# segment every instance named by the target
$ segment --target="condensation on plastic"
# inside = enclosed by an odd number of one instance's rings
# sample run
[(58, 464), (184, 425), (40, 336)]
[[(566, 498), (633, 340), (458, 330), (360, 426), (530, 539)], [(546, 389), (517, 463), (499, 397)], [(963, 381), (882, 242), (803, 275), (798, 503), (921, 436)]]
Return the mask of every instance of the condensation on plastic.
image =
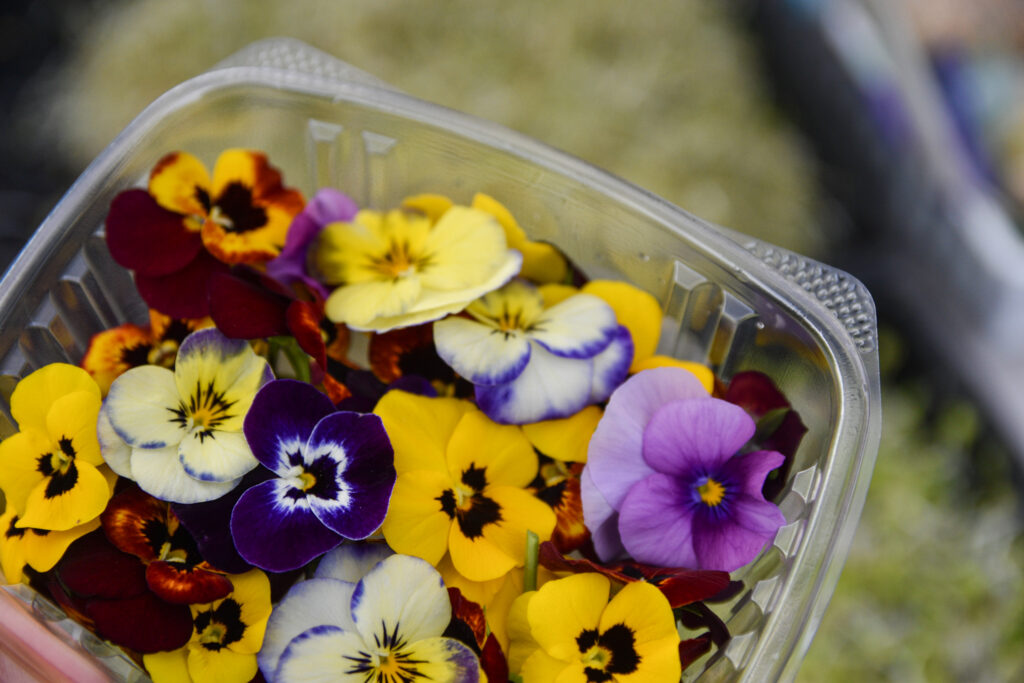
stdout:
[[(113, 262), (102, 239), (102, 222), (112, 196), (142, 182), (152, 165), (169, 150), (186, 149), (211, 163), (221, 149), (239, 145), (264, 149), (289, 182), (309, 194), (322, 185), (343, 188), (365, 206), (388, 207), (410, 194), (433, 191), (466, 201), (478, 190), (499, 198), (535, 238), (558, 244), (589, 276), (628, 280), (655, 295), (664, 304), (665, 322), (659, 352), (708, 363), (725, 380), (740, 370), (758, 370), (771, 375), (809, 426), (779, 504), (788, 522), (757, 560), (733, 575), (747, 584), (741, 594), (716, 608), (734, 634), (726, 646), (696, 662), (683, 676), (689, 681), (792, 679), (832, 594), (861, 512), (880, 438), (880, 397), (873, 302), (864, 288), (849, 275), (770, 245), (707, 224), (660, 199), (588, 165), (502, 127), (408, 97), (332, 57), (288, 38), (256, 42), (217, 68), (176, 87), (154, 102), (95, 160), (64, 197), (11, 268), (0, 287), (0, 437), (14, 432), (8, 402), (16, 379), (51, 361), (77, 362), (94, 332), (126, 321), (146, 323), (146, 309), (127, 274)], [(114, 648), (103, 654), (92, 644), (89, 652), (101, 662), (122, 662)], [(115, 679), (132, 680), (131, 675), (107, 665)], [(40, 596), (24, 598), (39, 608)]]

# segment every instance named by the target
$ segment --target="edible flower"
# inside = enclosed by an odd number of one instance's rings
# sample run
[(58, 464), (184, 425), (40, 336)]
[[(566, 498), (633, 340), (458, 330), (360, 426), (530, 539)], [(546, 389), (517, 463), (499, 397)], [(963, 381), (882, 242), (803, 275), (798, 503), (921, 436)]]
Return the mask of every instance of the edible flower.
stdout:
[(298, 568), (339, 545), (344, 539), (361, 540), (372, 534), (382, 523), (395, 480), (392, 450), (379, 417), (335, 410), (331, 400), (308, 383), (284, 379), (270, 382), (258, 392), (244, 421), (244, 434), (257, 460), (277, 476), (244, 491), (231, 514), (231, 533), (239, 553), (247, 562), (270, 571), (281, 572)]
[(246, 683), (258, 674), (257, 655), (263, 642), (267, 622), (271, 612), (270, 583), (266, 575), (257, 569), (244, 574), (229, 576), (233, 589), (225, 598), (208, 603), (190, 606), (192, 635), (184, 646), (172, 651), (147, 654), (142, 659), (154, 683)]
[(0, 443), (0, 485), (8, 504), (19, 518), (18, 527), (58, 531), (66, 531), (98, 517), (112, 495), (113, 475), (103, 462), (96, 433), (101, 401), (100, 388), (85, 370), (68, 364), (56, 363), (42, 367), (18, 382), (11, 396), (10, 409), (20, 431)]
[(524, 682), (595, 683), (638, 681), (657, 683), (675, 683), (680, 679), (681, 667), (678, 651), (679, 637), (671, 607), (662, 593), (652, 585), (640, 582), (628, 583), (609, 601), (610, 581), (600, 574), (588, 573), (575, 575), (545, 583), (539, 590), (524, 593), (513, 604), (510, 616), (510, 670), (519, 673)]
[(418, 556), (436, 566), (448, 552), (455, 569), (471, 581), (486, 581), (499, 578), (524, 562), (527, 532), (532, 529), (542, 541), (549, 539), (556, 520), (551, 508), (524, 489), (537, 474), (537, 455), (519, 427), (494, 423), (467, 401), (445, 398), (429, 398), (393, 390), (384, 395), (375, 410), (382, 420), (395, 452), (395, 467), (398, 475), (382, 534), (396, 552)]
[(66, 531), (52, 531), (28, 528), (18, 526), (19, 519), (11, 505), (7, 504), (5, 512), (0, 517), (0, 571), (8, 584), (17, 584), (23, 580), (24, 569), (27, 565), (37, 572), (46, 572), (53, 568), (74, 541), (99, 527), (100, 519), (96, 518)]
[(498, 290), (487, 294), (466, 307), (466, 316), (449, 317), (434, 324), (434, 338), (438, 353), (455, 371), (474, 384), (477, 404), (492, 419), (503, 424), (522, 424), (570, 416), (589, 404), (603, 401), (625, 377), (632, 359), (633, 347), (628, 330), (618, 324), (613, 310), (598, 297), (578, 293), (546, 309), (539, 290), (521, 280), (516, 280)]
[[(471, 649), (461, 642), (443, 635), (451, 619), (451, 606), (445, 585), (434, 568), (421, 559), (404, 555), (393, 555), (381, 561), (355, 584), (332, 578), (315, 579), (295, 585), (277, 607), (268, 630), (268, 642), (260, 658), (261, 671), (270, 683), (329, 680), (390, 681), (430, 680), (442, 683), (476, 683), (480, 678), (480, 664)], [(267, 652), (280, 653), (277, 657), (265, 656)], [(284, 648), (279, 641), (289, 636)]]
[(326, 302), (327, 317), (354, 329), (380, 331), (431, 321), (461, 310), (477, 297), (504, 284), (519, 271), (522, 258), (519, 252), (508, 248), (501, 226), (491, 215), (468, 207), (454, 205), (434, 222), (424, 215), (402, 210), (393, 210), (385, 213), (368, 210), (359, 211), (352, 221), (331, 223), (321, 232), (312, 252), (312, 265), (326, 284), (335, 287)]
[(764, 499), (761, 489), (769, 472), (783, 463), (783, 455), (772, 451), (740, 452), (756, 431), (754, 421), (738, 406), (703, 395), (703, 389), (692, 374), (676, 368), (655, 368), (634, 375), (613, 394), (590, 443), (587, 465), (581, 483), (585, 520), (594, 533), (596, 552), (603, 561), (615, 558), (621, 546), (638, 562), (662, 566), (731, 571), (751, 561), (786, 521), (777, 507)]
[(240, 478), (258, 465), (242, 433), (242, 421), (259, 387), (273, 378), (266, 360), (256, 355), (247, 342), (227, 339), (215, 328), (197, 331), (185, 339), (178, 351), (174, 370), (148, 365), (129, 370), (114, 381), (104, 405), (103, 416), (119, 439), (131, 450), (126, 463), (115, 455), (118, 451), (104, 438), (108, 462), (118, 462), (120, 473), (136, 481), (143, 490), (164, 501), (190, 503), (212, 500), (233, 489)]

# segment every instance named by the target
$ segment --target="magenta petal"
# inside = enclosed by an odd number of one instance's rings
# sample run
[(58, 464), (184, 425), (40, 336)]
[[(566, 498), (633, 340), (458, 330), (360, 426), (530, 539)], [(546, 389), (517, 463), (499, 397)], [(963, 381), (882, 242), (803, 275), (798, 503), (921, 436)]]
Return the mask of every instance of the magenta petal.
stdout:
[(665, 367), (646, 370), (631, 377), (612, 394), (605, 412), (590, 442), (587, 467), (590, 471), (593, 483), (610, 505), (617, 509), (628, 491), (634, 484), (654, 472), (642, 457), (644, 427), (660, 406), (672, 400), (707, 397), (707, 392), (693, 374), (680, 368)]
[(216, 272), (227, 272), (228, 266), (214, 258), (207, 251), (201, 251), (195, 259), (182, 269), (161, 277), (150, 277), (137, 272), (135, 276), (135, 282), (140, 294), (149, 307), (175, 318), (201, 318), (209, 315), (208, 287), (211, 276)]
[(112, 201), (105, 225), (106, 240), (111, 254), (119, 264), (138, 273), (153, 277), (170, 274), (184, 267), (195, 258), (202, 248), (202, 243), (199, 233), (187, 230), (184, 216), (164, 209), (144, 190), (134, 189), (120, 193)]
[(243, 432), (254, 456), (264, 466), (282, 476), (290, 467), (301, 464), (301, 457), (306, 443), (317, 424), (321, 419), (335, 412), (334, 406), (330, 399), (311, 385), (297, 380), (279, 379), (264, 385), (257, 393), (243, 423)]
[(632, 486), (626, 495), (619, 510), (619, 534), (626, 549), (637, 562), (667, 567), (706, 568), (698, 565), (692, 537), (692, 527), (694, 520), (692, 508), (683, 502), (689, 500), (689, 493), (683, 490), (675, 478), (662, 474), (654, 474)]
[(210, 278), (208, 291), (209, 295), (210, 315), (219, 329), (229, 338), (252, 339), (290, 334), (285, 315), (291, 300), (283, 295), (273, 292), (228, 273), (214, 273)]
[(300, 491), (285, 479), (275, 479), (255, 486), (244, 493), (232, 512), (230, 527), (233, 540), (241, 556), (252, 565), (271, 572), (283, 572), (298, 568), (339, 545), (344, 539), (323, 525), (310, 509)]
[(396, 478), (392, 450), (389, 439), (378, 416), (339, 411), (322, 419), (310, 437), (307, 449), (309, 453), (338, 450), (344, 454), (344, 461), (338, 472), (339, 484), (347, 489), (347, 495), (334, 498), (309, 496), (310, 506), (321, 521), (334, 531), (352, 540), (361, 540), (373, 533), (384, 520)]
[(643, 458), (654, 470), (668, 474), (685, 475), (698, 470), (709, 472), (716, 470), (725, 461), (732, 457), (754, 434), (756, 424), (743, 409), (731, 403), (708, 397), (709, 398), (673, 401), (658, 409), (648, 423), (643, 435)]
[(783, 515), (773, 504), (740, 494), (736, 499), (729, 501), (729, 518), (719, 519), (697, 514), (693, 524), (693, 545), (697, 555), (699, 568), (732, 571), (752, 561), (766, 544), (772, 540), (776, 532), (785, 522)]

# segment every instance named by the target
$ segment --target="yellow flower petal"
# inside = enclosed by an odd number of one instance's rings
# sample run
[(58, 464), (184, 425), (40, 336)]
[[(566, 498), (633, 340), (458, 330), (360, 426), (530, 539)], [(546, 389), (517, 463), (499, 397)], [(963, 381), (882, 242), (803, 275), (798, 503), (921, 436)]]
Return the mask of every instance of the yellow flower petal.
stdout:
[(413, 307), (422, 294), (422, 282), (416, 275), (385, 281), (376, 280), (359, 282), (338, 287), (329, 295), (325, 305), (325, 313), (331, 321), (348, 325), (353, 329), (375, 329), (375, 320), (379, 317), (401, 317)]
[(29, 429), (15, 434), (0, 442), (0, 487), (6, 498), (8, 505), (12, 507), (19, 516), (24, 515), (26, 503), (31, 492), (44, 478), (38, 468), (40, 458), (48, 456), (52, 449), (51, 441), (44, 432), (36, 429)]
[(398, 474), (387, 514), (382, 526), (382, 532), (387, 542), (396, 552), (420, 557), (436, 566), (448, 547), (449, 530), (453, 524), (451, 519), (441, 508), (440, 497), (444, 490), (452, 485), (447, 475), (434, 471), (418, 470)]
[(34, 530), (28, 528), (23, 538), (25, 562), (35, 570), (39, 572), (46, 572), (53, 568), (74, 541), (100, 527), (99, 517), (65, 531), (53, 531), (38, 533)]
[(540, 646), (553, 658), (567, 662), (579, 658), (579, 653), (576, 639), (583, 631), (597, 629), (608, 599), (610, 583), (606, 577), (596, 573), (574, 574), (546, 584), (540, 588), (530, 601), (527, 611), (531, 634)]
[[(501, 577), (522, 561), (517, 560), (488, 538), (487, 534), (470, 539), (464, 535), (458, 523), (453, 523), (451, 527), (448, 542), (448, 548), (453, 565), (460, 574), (473, 581), (488, 581)], [(497, 526), (492, 523), (489, 527)]]
[(624, 683), (644, 683), (648, 681), (674, 682), (679, 680), (681, 672), (678, 650), (679, 636), (672, 611), (667, 599), (661, 591), (651, 584), (640, 582), (635, 582), (626, 585), (609, 603), (601, 617), (599, 629), (602, 633), (617, 624), (623, 624), (633, 632), (635, 650), (640, 656), (640, 666), (630, 674), (616, 674), (618, 680)]
[(78, 391), (85, 391), (93, 393), (100, 399), (100, 388), (85, 370), (68, 364), (54, 363), (43, 367), (19, 381), (12, 394), (10, 403), (12, 415), (17, 422), (20, 430), (34, 428), (42, 432), (46, 431), (46, 418), (54, 401), (64, 395)]
[(444, 213), (454, 205), (452, 200), (442, 195), (425, 193), (406, 198), (402, 202), (402, 208), (422, 213), (433, 223), (437, 221)]
[(257, 183), (261, 169), (261, 165), (265, 163), (265, 156), (261, 153), (253, 152), (249, 150), (236, 148), (223, 151), (219, 155), (215, 163), (210, 192), (212, 198), (220, 196), (230, 184), (237, 183), (252, 189)]
[(505, 650), (508, 654), (509, 669), (511, 673), (518, 673), (527, 659), (535, 652), (541, 649), (539, 644), (533, 638), (528, 619), (528, 606), (531, 599), (536, 595), (536, 591), (530, 591), (521, 594), (513, 600), (507, 614), (507, 627), (508, 645)]
[[(258, 355), (247, 345), (242, 346), (240, 351), (235, 350), (236, 341), (211, 337), (210, 343), (205, 345), (198, 344), (182, 347), (190, 350), (185, 354), (179, 352), (174, 372), (174, 379), (180, 398), (195, 402), (200, 409), (191, 413), (191, 417), (197, 422), (216, 417), (216, 429), (226, 432), (241, 432), (243, 419), (256, 393), (264, 381), (267, 373), (267, 361)], [(216, 395), (220, 395), (220, 402), (213, 400)]]
[(395, 468), (399, 474), (414, 470), (431, 470), (447, 475), (446, 453), (448, 443), (458, 423), (467, 412), (475, 409), (470, 401), (447, 398), (430, 398), (396, 390), (387, 392), (377, 404), (374, 411), (381, 419), (395, 453), (394, 458)]
[[(148, 188), (149, 193), (159, 205), (171, 211), (189, 216), (206, 216), (208, 206), (202, 201), (202, 195), (209, 192), (210, 186), (209, 174), (201, 161), (192, 155), (184, 152), (174, 152), (163, 157), (155, 166), (151, 172)], [(198, 228), (198, 223), (193, 223), (194, 228)], [(206, 194), (207, 202), (210, 195)]]
[(638, 364), (654, 354), (660, 338), (663, 313), (660, 304), (651, 294), (628, 283), (608, 280), (595, 280), (587, 283), (580, 291), (600, 297), (612, 307), (619, 323), (627, 328), (632, 336), (634, 347), (634, 358), (630, 372), (634, 373), (638, 372)]
[(51, 475), (36, 485), (26, 500), (25, 513), (19, 522), (20, 526), (57, 531), (64, 531), (85, 523), (99, 516), (103, 511), (111, 496), (111, 491), (106, 478), (93, 465), (76, 459), (74, 463), (66, 476)]
[(7, 584), (17, 584), (21, 582), (23, 575), (23, 570), (26, 563), (24, 536), (28, 531), (19, 529), (15, 526), (17, 519), (13, 506), (8, 503), (5, 511), (0, 517), (0, 567)]
[(489, 486), (497, 485), (523, 487), (530, 483), (537, 474), (537, 457), (530, 443), (518, 426), (497, 424), (479, 410), (472, 410), (464, 415), (456, 427), (448, 444), (446, 455), (448, 470), (453, 480), (460, 481), (464, 472), (473, 467), (486, 469), (486, 478)]
[(245, 630), (241, 639), (226, 646), (232, 651), (245, 654), (256, 654), (262, 646), (267, 623), (272, 609), (269, 580), (264, 572), (255, 569), (240, 575), (233, 575), (229, 577), (232, 583), (233, 589), (229, 597), (241, 606), (241, 620), (245, 625)]
[(551, 507), (524, 489), (501, 486), (487, 487), (485, 494), (501, 506), (503, 519), (498, 523), (488, 525), (483, 528), (484, 537), (491, 541), (504, 552), (516, 560), (516, 566), (522, 566), (525, 558), (527, 531), (533, 531), (542, 543), (550, 538), (556, 522), (556, 517)]
[(98, 466), (104, 463), (100, 450), (97, 434), (97, 422), (102, 400), (93, 392), (77, 391), (62, 396), (53, 403), (47, 417), (47, 429), (52, 444), (62, 447), (69, 440), (76, 460)]
[(667, 356), (656, 355), (650, 357), (631, 368), (630, 373), (636, 373), (648, 369), (660, 367), (678, 367), (689, 371), (697, 377), (709, 394), (714, 390), (714, 373), (706, 366), (699, 363), (681, 360)]
[[(508, 258), (508, 247), (503, 231), (494, 218), (486, 213), (462, 206), (454, 206), (445, 213), (432, 228), (423, 247), (431, 257), (429, 264), (421, 269), (424, 286), (431, 289), (446, 291), (472, 288), (488, 280)], [(466, 299), (471, 300), (483, 292)]]
[(193, 683), (188, 668), (188, 647), (183, 647), (173, 651), (152, 653), (143, 655), (143, 664), (154, 683)]
[(555, 283), (564, 280), (568, 271), (567, 263), (561, 253), (553, 245), (531, 241), (508, 209), (492, 197), (478, 192), (474, 197), (471, 206), (495, 217), (504, 229), (508, 246), (518, 250), (523, 254), (523, 263), (520, 275), (525, 278), (538, 283)]
[(203, 647), (189, 647), (187, 657), (187, 667), (193, 683), (247, 683), (257, 674), (258, 670), (256, 655), (238, 653), (228, 648), (223, 648), (219, 650), (210, 650)]
[(544, 308), (550, 308), (566, 299), (579, 293), (580, 290), (574, 286), (562, 284), (545, 284), (537, 288), (543, 300)]
[(550, 420), (523, 425), (522, 430), (531, 443), (542, 453), (554, 459), (566, 462), (586, 462), (589, 442), (604, 411), (596, 406), (587, 406), (581, 411), (567, 418)]

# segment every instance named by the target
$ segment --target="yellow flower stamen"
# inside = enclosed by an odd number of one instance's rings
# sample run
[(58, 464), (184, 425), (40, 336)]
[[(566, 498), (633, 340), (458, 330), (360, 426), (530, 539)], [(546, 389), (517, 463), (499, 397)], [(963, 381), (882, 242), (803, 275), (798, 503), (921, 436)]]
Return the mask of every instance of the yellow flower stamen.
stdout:
[(724, 498), (725, 494), (725, 487), (717, 481), (708, 477), (705, 482), (698, 487), (697, 490), (702, 502), (712, 507), (720, 504)]
[(391, 241), (383, 255), (376, 257), (371, 257), (372, 268), (389, 279), (396, 280), (410, 275), (423, 268), (429, 260), (428, 256), (413, 254), (408, 242), (402, 241)]
[(199, 643), (204, 645), (211, 644), (221, 644), (227, 630), (225, 626), (217, 622), (212, 622), (206, 626), (200, 634), (198, 638)]
[(605, 648), (599, 645), (593, 645), (581, 658), (584, 667), (600, 670), (604, 670), (611, 658), (611, 653)]
[(298, 475), (299, 488), (304, 491), (308, 491), (316, 485), (317, 481), (316, 477), (312, 473), (305, 471)]

